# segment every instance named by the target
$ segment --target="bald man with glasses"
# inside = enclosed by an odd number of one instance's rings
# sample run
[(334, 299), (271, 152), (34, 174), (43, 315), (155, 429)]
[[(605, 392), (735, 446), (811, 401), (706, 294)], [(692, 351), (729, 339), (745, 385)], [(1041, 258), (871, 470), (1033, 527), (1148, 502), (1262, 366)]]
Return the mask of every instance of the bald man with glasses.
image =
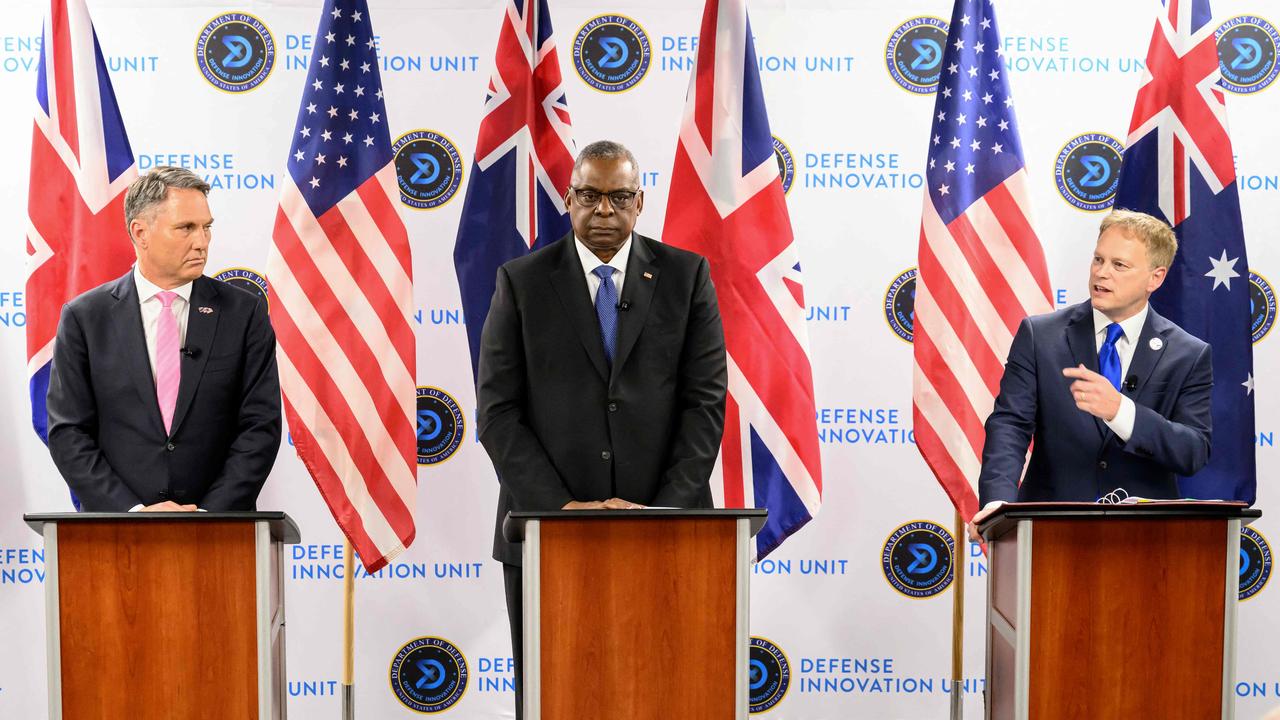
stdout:
[(504, 540), (501, 525), (507, 512), (570, 509), (624, 510), (648, 506), (707, 508), (713, 506), (709, 480), (722, 438), (727, 380), (723, 330), (707, 260), (633, 232), (644, 203), (636, 160), (621, 144), (603, 141), (586, 146), (578, 156), (565, 198), (574, 231), (549, 246), (503, 265), (498, 271), (495, 292), (482, 335), (477, 381), (479, 438), (495, 466), (500, 483), (493, 556), (503, 564), (516, 667), (518, 718), (521, 711), (521, 547)]

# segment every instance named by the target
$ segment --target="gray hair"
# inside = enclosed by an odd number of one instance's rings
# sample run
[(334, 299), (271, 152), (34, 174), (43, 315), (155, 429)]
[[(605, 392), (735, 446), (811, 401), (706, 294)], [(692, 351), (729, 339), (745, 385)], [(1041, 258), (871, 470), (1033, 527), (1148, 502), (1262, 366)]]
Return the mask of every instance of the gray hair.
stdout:
[(149, 172), (139, 177), (131, 183), (126, 194), (124, 205), (126, 228), (130, 228), (134, 219), (167, 200), (169, 188), (197, 190), (207, 196), (211, 188), (208, 183), (189, 169), (170, 166), (158, 166)]
[(590, 143), (579, 152), (573, 167), (573, 172), (577, 174), (582, 164), (587, 161), (594, 160), (615, 160), (624, 159), (630, 162), (638, 178), (640, 169), (637, 159), (632, 152), (620, 143), (608, 140), (601, 140)]

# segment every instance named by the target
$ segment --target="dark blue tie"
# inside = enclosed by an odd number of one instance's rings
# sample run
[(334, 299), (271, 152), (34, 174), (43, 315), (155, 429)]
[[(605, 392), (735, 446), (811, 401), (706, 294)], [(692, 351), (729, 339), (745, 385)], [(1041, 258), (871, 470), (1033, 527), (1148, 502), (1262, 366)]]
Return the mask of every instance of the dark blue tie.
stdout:
[(614, 268), (608, 265), (602, 265), (594, 269), (593, 273), (600, 278), (600, 286), (596, 295), (595, 304), (603, 340), (605, 355), (610, 367), (612, 364), (616, 343), (616, 337), (618, 314), (618, 300), (616, 288), (612, 279)]
[(1099, 367), (1102, 375), (1107, 378), (1118, 391), (1121, 386), (1121, 362), (1116, 347), (1116, 342), (1124, 334), (1121, 326), (1117, 323), (1111, 323), (1107, 328), (1107, 336), (1099, 351)]

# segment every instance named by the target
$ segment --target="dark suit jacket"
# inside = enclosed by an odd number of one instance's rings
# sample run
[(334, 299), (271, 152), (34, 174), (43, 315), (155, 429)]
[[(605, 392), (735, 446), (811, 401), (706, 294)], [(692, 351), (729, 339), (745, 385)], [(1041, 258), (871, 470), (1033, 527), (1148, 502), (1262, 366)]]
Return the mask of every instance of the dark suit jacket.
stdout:
[(599, 325), (572, 233), (549, 246), (503, 265), (497, 273), (496, 288), (482, 335), (477, 382), (479, 436), (501, 479), (493, 557), (508, 564), (520, 564), (520, 548), (502, 539), (501, 522), (508, 510), (553, 510), (573, 500), (588, 501), (619, 497), (640, 504), (692, 508), (712, 506), (709, 479), (722, 438), (727, 380), (723, 330), (706, 259), (634, 234), (621, 298), (630, 308), (620, 312), (615, 359), (611, 370), (606, 362)]
[(47, 399), (49, 422), (49, 448), (55, 463), (85, 511), (125, 511), (138, 504), (149, 505), (165, 500), (197, 505), (209, 511), (251, 510), (276, 457), (281, 435), (280, 396), (275, 355), (275, 340), (264, 303), (251, 293), (205, 277), (195, 279), (190, 297), (185, 356), (181, 359), (181, 381), (170, 433), (165, 433), (147, 353), (133, 270), (124, 276), (82, 294), (62, 308)]
[[(1136, 405), (1135, 423), (1129, 442), (1121, 442), (1103, 421), (1077, 408), (1069, 389), (1072, 379), (1062, 376), (1062, 369), (1082, 364), (1097, 373), (1098, 360), (1091, 306), (1088, 301), (1056, 312), (1023, 319), (1013, 341), (993, 413), (988, 417), (979, 484), (981, 506), (992, 501), (1093, 501), (1117, 488), (1124, 488), (1130, 495), (1153, 498), (1179, 498), (1176, 475), (1192, 475), (1206, 464), (1210, 452), (1212, 371), (1210, 347), (1150, 309), (1134, 351), (1125, 379), (1134, 381), (1133, 389), (1121, 389)], [(1017, 486), (1030, 440), (1035, 444), (1023, 483)], [(1160, 339), (1158, 350), (1151, 345), (1154, 338)]]

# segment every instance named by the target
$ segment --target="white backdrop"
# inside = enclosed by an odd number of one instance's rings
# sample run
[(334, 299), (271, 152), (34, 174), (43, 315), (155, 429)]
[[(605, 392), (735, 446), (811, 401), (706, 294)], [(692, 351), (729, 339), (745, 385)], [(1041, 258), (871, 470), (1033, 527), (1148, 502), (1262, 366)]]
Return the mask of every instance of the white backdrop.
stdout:
[[(911, 348), (885, 320), (886, 288), (915, 264), (924, 152), (934, 96), (903, 90), (885, 69), (886, 45), (899, 26), (918, 16), (950, 17), (951, 0), (756, 0), (750, 5), (772, 130), (791, 152), (795, 176), (788, 200), (805, 270), (826, 490), (820, 516), (757, 569), (752, 585), (752, 634), (770, 639), (789, 659), (790, 687), (768, 714), (778, 719), (941, 718), (947, 714), (951, 594), (909, 598), (887, 583), (880, 560), (887, 539), (900, 525), (920, 519), (951, 527), (952, 509), (910, 441)], [(210, 200), (218, 223), (208, 269), (263, 272), (282, 172), (320, 7), (315, 0), (225, 3), (191, 0), (89, 0), (140, 170), (158, 164), (195, 165), (218, 186)], [(401, 208), (414, 243), (420, 384), (455, 397), (464, 419), (463, 442), (453, 455), (421, 468), (417, 543), (389, 570), (357, 582), (357, 698), (362, 717), (415, 717), (389, 691), (388, 667), (401, 646), (422, 635), (453, 642), (469, 663), (468, 689), (449, 711), (457, 718), (508, 717), (511, 706), (509, 648), (500, 569), (489, 557), (496, 486), (489, 461), (474, 439), (474, 396), (451, 256), (464, 189), (431, 211)], [(40, 718), (46, 708), (41, 543), (20, 521), (22, 512), (70, 510), (67, 490), (29, 425), (24, 346), (24, 236), (30, 132), (43, 3), (7, 0), (0, 29), (0, 159), (0, 227), (8, 228), (0, 279), (0, 450), (8, 470), (0, 489), (0, 718)], [(1030, 178), (1034, 212), (1059, 303), (1080, 301), (1099, 215), (1072, 207), (1055, 187), (1055, 160), (1071, 139), (1089, 132), (1124, 139), (1156, 8), (1156, 0), (1017, 0), (998, 7)], [(648, 200), (638, 230), (659, 236), (701, 0), (552, 0), (551, 9), (577, 142), (610, 137), (630, 145), (642, 163)], [(449, 139), (469, 169), (502, 11), (498, 0), (372, 0), (371, 17), (380, 39), (391, 136), (428, 129)], [(298, 718), (333, 717), (337, 710), (341, 537), (303, 468), (286, 442), (258, 505), (291, 513), (306, 543), (291, 550), (287, 588), (289, 709)], [(1228, 98), (1252, 271), (1280, 281), (1279, 90)], [(230, 11), (251, 13), (271, 31), (276, 51), (272, 73), (252, 92), (228, 93), (212, 87), (198, 71), (194, 47), (206, 22)], [(646, 32), (651, 53), (648, 75), (628, 91), (608, 94), (589, 87), (573, 69), (573, 38), (588, 19), (607, 13), (628, 16)], [(1275, 581), (1240, 605), (1238, 717), (1256, 719), (1280, 702), (1280, 592)], [(1271, 382), (1280, 342), (1268, 336), (1255, 346), (1260, 507), (1277, 506), (1275, 433), (1280, 404)], [(967, 564), (966, 677), (981, 689), (985, 560), (975, 553)], [(1215, 0), (1216, 23), (1241, 14), (1280, 20), (1277, 0)], [(1255, 524), (1264, 537), (1280, 538), (1274, 515)], [(965, 705), (970, 717), (979, 717), (981, 700), (972, 694)]]

